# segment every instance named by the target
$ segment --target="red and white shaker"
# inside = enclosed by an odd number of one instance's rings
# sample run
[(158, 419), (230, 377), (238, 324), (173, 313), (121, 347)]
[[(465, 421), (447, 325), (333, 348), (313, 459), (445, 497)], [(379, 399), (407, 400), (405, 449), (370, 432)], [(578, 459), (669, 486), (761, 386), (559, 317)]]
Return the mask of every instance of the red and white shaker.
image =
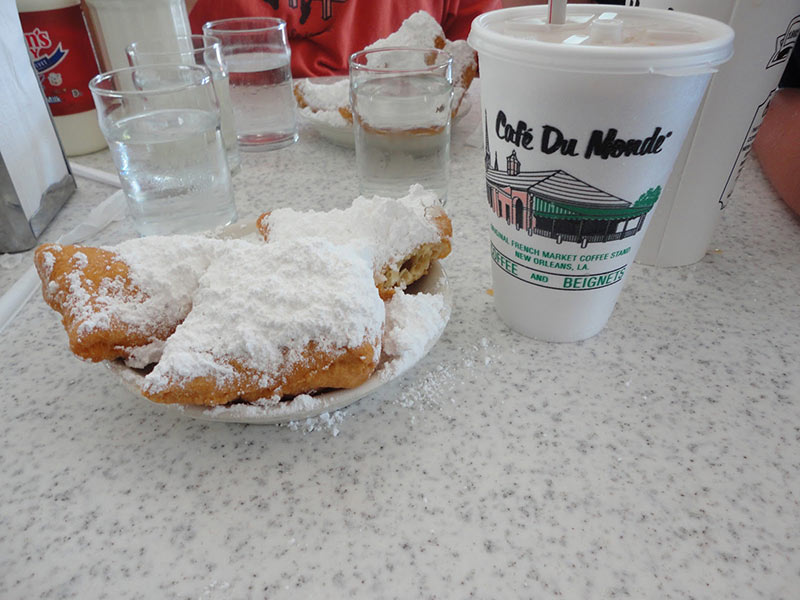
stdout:
[(80, 7), (80, 0), (16, 0), (23, 32), (65, 153), (69, 156), (84, 154), (102, 149), (107, 145), (99, 128), (95, 106), (87, 83), (98, 71), (96, 62)]

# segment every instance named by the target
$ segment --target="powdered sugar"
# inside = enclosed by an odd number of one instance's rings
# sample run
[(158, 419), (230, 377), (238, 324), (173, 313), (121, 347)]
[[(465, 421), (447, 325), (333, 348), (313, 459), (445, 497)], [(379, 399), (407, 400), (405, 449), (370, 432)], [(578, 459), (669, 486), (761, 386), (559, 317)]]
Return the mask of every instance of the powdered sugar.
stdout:
[(133, 368), (143, 368), (158, 361), (161, 356), (164, 345), (164, 340), (157, 339), (148, 344), (128, 349), (128, 357), (125, 361), (126, 365)]
[[(440, 336), (449, 320), (450, 306), (445, 287), (441, 293), (429, 293), (407, 294), (399, 290), (386, 305), (386, 322), (384, 336), (384, 353), (380, 364), (370, 380), (359, 388), (338, 391), (317, 395), (299, 395), (290, 400), (281, 400), (277, 397), (262, 399), (250, 404), (236, 404), (205, 409), (201, 412), (204, 417), (219, 420), (232, 421), (283, 422), (287, 419), (294, 418), (288, 425), (294, 430), (312, 431), (325, 426), (330, 430), (331, 421), (336, 425), (341, 422), (344, 412), (335, 410), (351, 403), (400, 375), (420, 360)], [(321, 411), (325, 411), (317, 417), (302, 418), (305, 415), (317, 415)], [(439, 279), (438, 284), (447, 280)]]
[(464, 73), (477, 68), (477, 55), (465, 40), (450, 41), (446, 39), (440, 24), (428, 13), (424, 11), (418, 11), (407, 18), (396, 32), (366, 47), (367, 50), (394, 47), (411, 47), (428, 48), (433, 47), (435, 39), (439, 38), (445, 41), (443, 50), (453, 57), (452, 68), (454, 87), (453, 107), (457, 107), (467, 88), (466, 83), (463, 79)]
[(352, 123), (345, 119), (340, 112), (339, 108), (349, 108), (350, 104), (349, 93), (349, 77), (339, 78), (303, 79), (296, 82), (295, 87), (308, 105), (298, 109), (300, 115), (313, 124), (336, 128), (351, 128)]
[(341, 245), (348, 245), (363, 248), (371, 257), (376, 277), (380, 278), (380, 271), (385, 264), (393, 266), (422, 244), (437, 242), (440, 237), (440, 232), (425, 215), (431, 211), (440, 211), (436, 194), (425, 190), (421, 185), (412, 185), (407, 196), (398, 199), (358, 197), (348, 209), (323, 212), (301, 212), (290, 209), (280, 209), (272, 212), (267, 219), (270, 241), (293, 239), (300, 235), (319, 236)]
[(313, 79), (301, 79), (295, 84), (297, 89), (312, 110), (337, 111), (341, 107), (349, 107), (349, 78), (343, 78), (335, 81), (327, 82), (316, 81)]
[(56, 260), (54, 255), (50, 252), (44, 252), (43, 255), (43, 267), (44, 269), (43, 274), (45, 278), (51, 278), (53, 269)]
[(338, 411), (331, 414), (326, 412), (321, 414), (317, 417), (306, 419), (302, 421), (292, 421), (285, 425), (293, 431), (301, 430), (305, 433), (310, 433), (317, 430), (324, 429), (331, 433), (333, 437), (338, 436), (340, 430), (338, 426), (343, 422), (345, 415), (345, 411)]
[(145, 391), (156, 393), (177, 382), (199, 377), (210, 377), (222, 385), (233, 381), (234, 371), (231, 361), (263, 373), (262, 387), (273, 385), (284, 369), (302, 360), (301, 351), (313, 341), (320, 352), (336, 353), (339, 349), (376, 341), (379, 347), (385, 315), (384, 306), (373, 283), (371, 264), (354, 248), (336, 245), (325, 239), (305, 237), (293, 240), (275, 240), (268, 244), (255, 245), (237, 240), (228, 241), (200, 279), (191, 312), (165, 344), (163, 354), (152, 372), (145, 377)]
[[(345, 119), (338, 110), (314, 110), (310, 107), (298, 108), (299, 115), (314, 125), (321, 125), (336, 128), (341, 128), (352, 129), (352, 124)], [(349, 100), (346, 102), (349, 104)]]
[(106, 307), (133, 330), (150, 331), (155, 323), (160, 323), (171, 328), (185, 318), (192, 306), (192, 299), (200, 278), (223, 246), (220, 240), (196, 236), (176, 236), (155, 236), (126, 241), (113, 248), (119, 258), (128, 265), (130, 281), (142, 291), (141, 297), (131, 301), (125, 301), (125, 296), (114, 293), (114, 282), (109, 282)]
[[(476, 364), (490, 365), (500, 357), (500, 349), (483, 337), (478, 344), (460, 348), (458, 355), (451, 356), (448, 362), (433, 365), (420, 372), (395, 400), (395, 403), (407, 409), (413, 409), (418, 412), (450, 410), (446, 407), (456, 405), (458, 396), (458, 388), (464, 385), (463, 374), (472, 370)], [(413, 412), (410, 416), (410, 422), (414, 424), (416, 417)]]
[[(149, 335), (160, 329), (173, 327), (185, 317), (191, 307), (191, 299), (198, 281), (219, 246), (220, 241), (194, 236), (155, 236), (124, 242), (115, 247), (104, 248), (111, 251), (128, 266), (128, 283), (120, 277), (108, 277), (101, 279), (94, 293), (90, 293), (82, 271), (90, 264), (85, 253), (76, 251), (70, 260), (73, 268), (65, 277), (69, 292), (64, 305), (79, 324), (77, 330), (79, 337), (115, 324), (124, 327), (129, 331)], [(52, 259), (46, 253), (44, 266), (52, 271)], [(56, 291), (51, 285), (47, 291)]]
[[(109, 311), (101, 309), (96, 311), (92, 309), (90, 292), (84, 288), (84, 282), (80, 271), (72, 271), (66, 275), (65, 279), (67, 284), (68, 298), (66, 307), (76, 320), (80, 323), (78, 333), (84, 333), (99, 327), (108, 327), (110, 320)], [(48, 285), (48, 292), (62, 294), (58, 286), (54, 288)], [(101, 293), (105, 292), (101, 286)], [(106, 297), (101, 295), (101, 299)]]
[(386, 359), (380, 367), (380, 376), (389, 379), (418, 361), (428, 350), (431, 342), (442, 332), (449, 318), (450, 308), (441, 294), (406, 294), (399, 290), (386, 304), (386, 330), (383, 349)]
[(444, 33), (439, 23), (426, 11), (420, 10), (405, 19), (397, 31), (382, 39), (378, 40), (364, 49), (370, 50), (393, 47), (405, 47), (432, 48), (437, 37), (445, 40)]
[(466, 91), (469, 83), (464, 80), (465, 74), (469, 69), (476, 73), (477, 67), (477, 56), (475, 52), (464, 39), (455, 41), (447, 41), (444, 49), (453, 57), (452, 70), (453, 74), (454, 92), (452, 104), (453, 108), (458, 107)]
[(450, 397), (458, 382), (455, 371), (447, 366), (439, 364), (426, 373), (420, 375), (411, 386), (407, 387), (394, 402), (405, 408), (415, 408), (421, 411), (429, 410), (433, 407), (438, 407)]
[(85, 253), (81, 252), (76, 252), (70, 260), (72, 266), (77, 269), (85, 269), (88, 265), (89, 261)]

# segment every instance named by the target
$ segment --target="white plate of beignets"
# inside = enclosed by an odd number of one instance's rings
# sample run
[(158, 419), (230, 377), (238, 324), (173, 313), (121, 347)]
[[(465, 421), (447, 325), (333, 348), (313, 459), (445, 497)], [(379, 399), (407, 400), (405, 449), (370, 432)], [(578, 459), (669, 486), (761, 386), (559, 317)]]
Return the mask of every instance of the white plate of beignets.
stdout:
[[(440, 25), (427, 11), (420, 10), (408, 17), (394, 33), (367, 46), (366, 50), (395, 47), (435, 48), (448, 52), (453, 57), (452, 74), (454, 91), (451, 106), (451, 114), (454, 121), (467, 113), (470, 107), (469, 102), (465, 101), (466, 93), (477, 73), (477, 54), (465, 40), (448, 41)], [(296, 80), (293, 89), (301, 118), (314, 128), (321, 136), (338, 145), (352, 148), (355, 142), (353, 131), (353, 116), (350, 101), (349, 76), (328, 76)]]
[[(452, 309), (452, 296), (445, 271), (438, 262), (433, 262), (428, 273), (404, 291), (398, 291), (385, 304), (386, 315), (380, 360), (375, 369), (364, 382), (354, 388), (329, 390), (300, 394), (291, 398), (264, 398), (248, 403), (240, 402), (212, 407), (185, 405), (169, 405), (170, 410), (176, 408), (188, 417), (207, 421), (267, 425), (300, 421), (342, 409), (370, 395), (404, 374), (428, 354), (443, 333)], [(108, 364), (112, 371), (135, 393), (139, 394), (146, 372), (126, 367), (120, 360)]]
[(450, 316), (451, 302), (446, 277), (437, 260), (449, 254), (452, 224), (432, 193), (414, 185), (403, 198), (357, 198), (348, 209), (320, 212), (283, 209), (264, 214), (255, 222), (232, 225), (214, 235), (152, 237), (129, 240), (113, 247), (42, 245), (34, 254), (46, 302), (60, 314), (74, 353), (85, 359), (104, 362), (136, 393), (152, 401), (177, 406), (194, 418), (264, 424), (300, 420), (344, 407), (394, 379), (422, 358), (439, 338)]

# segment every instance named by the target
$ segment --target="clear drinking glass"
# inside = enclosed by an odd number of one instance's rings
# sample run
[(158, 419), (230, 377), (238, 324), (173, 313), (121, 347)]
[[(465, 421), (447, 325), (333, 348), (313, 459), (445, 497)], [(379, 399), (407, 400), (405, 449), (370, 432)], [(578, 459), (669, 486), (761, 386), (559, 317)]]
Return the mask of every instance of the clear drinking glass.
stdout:
[(277, 149), (294, 143), (298, 138), (298, 131), (290, 65), (290, 52), (286, 31), (286, 23), (280, 19), (263, 17), (225, 19), (206, 23), (202, 31), (221, 40), (224, 58), (229, 73), (230, 95), (238, 141), (240, 149), (253, 151)]
[(192, 35), (173, 39), (167, 38), (146, 39), (133, 42), (126, 49), (130, 66), (141, 66), (157, 64), (182, 64), (206, 66), (211, 73), (214, 88), (220, 105), (221, 125), (223, 139), (227, 154), (227, 159), (232, 175), (239, 171), (241, 163), (238, 147), (229, 90), (228, 73), (222, 57), (221, 42), (212, 36)]
[(81, 4), (101, 73), (129, 66), (125, 48), (132, 42), (138, 39), (154, 37), (174, 40), (178, 37), (191, 35), (185, 0), (82, 0)]
[(108, 143), (123, 186), (134, 225), (141, 235), (187, 233), (210, 229), (233, 222), (237, 216), (221, 132), (219, 108), (210, 73), (206, 67), (185, 65), (154, 65), (126, 68), (100, 74), (88, 83), (98, 111), (100, 127)]
[(356, 52), (350, 59), (351, 104), (353, 113), (357, 169), (361, 194), (366, 195), (401, 196), (406, 194), (410, 185), (418, 183), (437, 193), (442, 204), (446, 203), (449, 174), (450, 125), (453, 90), (451, 56), (443, 51), (424, 48), (391, 48)]

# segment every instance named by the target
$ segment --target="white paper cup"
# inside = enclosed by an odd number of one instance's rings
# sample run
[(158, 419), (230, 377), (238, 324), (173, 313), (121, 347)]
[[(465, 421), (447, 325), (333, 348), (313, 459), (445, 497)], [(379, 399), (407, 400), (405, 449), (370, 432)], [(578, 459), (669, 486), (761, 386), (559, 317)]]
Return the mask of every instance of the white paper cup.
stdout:
[(713, 234), (746, 159), (800, 31), (800, 0), (702, 0), (628, 0), (628, 5), (657, 8), (672, 8), (718, 19), (729, 23), (736, 33), (733, 58), (715, 75), (656, 209), (636, 260), (641, 263), (659, 266), (682, 266), (697, 262), (705, 256)]
[(730, 58), (734, 32), (727, 25), (711, 19), (669, 11), (574, 4), (568, 8), (566, 26), (543, 25), (547, 6), (536, 6), (499, 10), (482, 15), (473, 22), (469, 42), (479, 53), (485, 134), (486, 201), (489, 225), (495, 305), (500, 316), (514, 331), (549, 341), (577, 341), (599, 333), (610, 317), (629, 267), (636, 254), (656, 200), (668, 178), (715, 66)]

